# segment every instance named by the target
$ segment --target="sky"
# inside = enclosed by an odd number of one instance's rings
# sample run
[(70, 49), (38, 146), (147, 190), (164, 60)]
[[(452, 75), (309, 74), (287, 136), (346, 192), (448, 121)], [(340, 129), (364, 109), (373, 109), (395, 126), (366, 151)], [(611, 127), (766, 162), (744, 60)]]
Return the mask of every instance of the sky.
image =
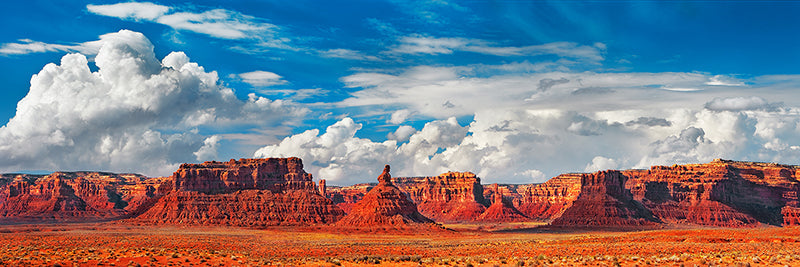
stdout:
[(374, 181), (385, 164), (391, 164), (394, 176), (430, 176), (449, 171), (472, 171), (488, 183), (540, 183), (561, 173), (709, 162), (715, 158), (800, 164), (800, 19), (800, 1), (444, 1), (177, 1), (127, 2), (107, 1), (33, 1), (6, 4), (0, 14), (0, 72), (0, 125), (0, 172), (35, 172), (89, 170), (139, 173), (151, 176), (169, 176), (181, 163), (259, 157), (301, 157), (307, 172), (335, 186)]

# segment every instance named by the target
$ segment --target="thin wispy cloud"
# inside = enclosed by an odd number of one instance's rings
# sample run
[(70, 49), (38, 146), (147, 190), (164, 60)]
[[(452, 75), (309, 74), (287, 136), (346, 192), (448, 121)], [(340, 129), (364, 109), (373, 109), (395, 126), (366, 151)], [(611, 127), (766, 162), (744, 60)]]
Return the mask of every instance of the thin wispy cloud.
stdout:
[(281, 35), (281, 27), (268, 22), (264, 19), (225, 9), (215, 9), (199, 12), (182, 11), (179, 7), (172, 7), (146, 2), (142, 3), (130, 2), (107, 5), (87, 5), (87, 10), (93, 14), (140, 22), (150, 22), (164, 25), (176, 30), (192, 32), (220, 39), (237, 40), (255, 40), (259, 46), (284, 49), (293, 49), (290, 44), (290, 39)]
[(555, 55), (561, 57), (594, 61), (600, 61), (604, 60), (605, 45), (601, 43), (596, 43), (592, 45), (581, 45), (571, 42), (557, 42), (538, 45), (520, 46), (500, 46), (488, 41), (477, 39), (421, 36), (421, 34), (401, 37), (398, 44), (389, 52), (399, 54), (427, 54), (431, 55), (442, 54), (452, 54), (455, 52), (470, 52), (489, 55), (502, 56), (524, 56)]

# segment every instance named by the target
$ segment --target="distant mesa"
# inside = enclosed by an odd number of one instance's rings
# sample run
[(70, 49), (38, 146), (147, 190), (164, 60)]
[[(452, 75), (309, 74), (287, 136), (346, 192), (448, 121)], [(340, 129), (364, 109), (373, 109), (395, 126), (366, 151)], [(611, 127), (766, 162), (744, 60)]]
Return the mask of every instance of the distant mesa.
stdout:
[(44, 222), (83, 222), (113, 220), (131, 217), (140, 213), (142, 208), (157, 195), (157, 189), (166, 178), (149, 178), (135, 174), (119, 174), (103, 172), (56, 172), (48, 175), (16, 174), (6, 174), (0, 175), (0, 222), (9, 223)]
[(378, 185), (372, 188), (355, 204), (350, 212), (335, 225), (340, 227), (351, 228), (404, 228), (418, 226), (437, 226), (434, 221), (424, 216), (418, 212), (417, 207), (403, 192), (392, 183), (391, 178), (389, 165), (386, 165), (382, 173), (378, 178)]
[(800, 166), (716, 159), (709, 163), (665, 166), (653, 166), (649, 169), (561, 174), (541, 184), (495, 184), (484, 188), (479, 177), (470, 172), (449, 172), (427, 177), (391, 177), (388, 164), (376, 183), (360, 184), (345, 187), (327, 186), (323, 179), (316, 185), (299, 158), (233, 159), (226, 162), (211, 161), (198, 164), (184, 164), (170, 177), (150, 178), (139, 175), (98, 172), (58, 172), (46, 175), (24, 174), (0, 174), (0, 223), (85, 222), (119, 220), (133, 223), (256, 226), (288, 225), (293, 226), (330, 225), (334, 227), (356, 227), (387, 229), (423, 226), (440, 227), (433, 221), (450, 223), (471, 222), (508, 222), (531, 221), (547, 223), (554, 227), (658, 227), (666, 225), (694, 225), (724, 227), (754, 227), (762, 225), (785, 226), (800, 225)]

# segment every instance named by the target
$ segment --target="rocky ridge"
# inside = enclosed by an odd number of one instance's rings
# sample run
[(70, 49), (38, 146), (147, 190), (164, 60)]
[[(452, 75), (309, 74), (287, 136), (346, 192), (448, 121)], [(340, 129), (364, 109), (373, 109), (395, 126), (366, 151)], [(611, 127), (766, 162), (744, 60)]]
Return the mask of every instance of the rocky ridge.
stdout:
[(165, 178), (149, 178), (136, 174), (119, 174), (103, 172), (56, 172), (48, 175), (11, 174), (2, 176), (6, 182), (0, 188), (0, 218), (4, 221), (10, 222), (41, 221), (89, 221), (119, 219), (136, 215), (141, 212), (141, 208), (156, 196), (158, 188)]

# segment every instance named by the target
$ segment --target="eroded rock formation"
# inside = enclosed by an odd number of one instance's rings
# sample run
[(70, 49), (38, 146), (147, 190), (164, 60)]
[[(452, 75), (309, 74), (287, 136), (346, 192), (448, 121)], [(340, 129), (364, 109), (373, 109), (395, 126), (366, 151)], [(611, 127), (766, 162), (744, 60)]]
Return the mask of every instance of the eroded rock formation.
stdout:
[(86, 221), (116, 219), (134, 215), (140, 212), (141, 207), (156, 196), (158, 186), (163, 182), (164, 178), (149, 178), (135, 174), (119, 174), (100, 172), (57, 172), (47, 175), (29, 175), (25, 174), (9, 175), (4, 175), (6, 182), (0, 189), (0, 217), (5, 221)]
[(416, 203), (420, 213), (438, 222), (472, 221), (486, 210), (485, 201), (482, 194), (483, 188), (478, 177), (472, 172), (447, 172), (437, 176), (425, 177), (396, 177), (392, 179), (393, 183), (410, 197), (412, 201)]
[(387, 164), (378, 179), (379, 184), (374, 187), (359, 201), (355, 204), (350, 212), (336, 224), (340, 227), (353, 228), (402, 228), (419, 224), (428, 224), (433, 225), (434, 221), (426, 217), (419, 213), (415, 204), (398, 188), (391, 182), (390, 168)]
[(753, 226), (760, 224), (783, 225), (797, 225), (798, 195), (800, 188), (798, 181), (798, 166), (783, 165), (770, 163), (739, 162), (718, 159), (706, 164), (696, 164), (665, 166), (654, 166), (647, 170), (630, 170), (623, 173), (630, 178), (625, 186), (633, 193), (634, 198), (654, 213), (654, 215), (669, 223), (684, 223), (730, 227)]
[(527, 221), (530, 219), (524, 215), (514, 207), (510, 200), (503, 198), (504, 193), (499, 188), (497, 184), (493, 185), (494, 196), (492, 205), (476, 218), (477, 221), (492, 222), (504, 222)]
[(344, 216), (344, 212), (329, 200), (321, 195), (312, 180), (312, 176), (303, 170), (302, 161), (298, 158), (269, 158), (265, 159), (244, 159), (225, 162), (207, 162), (200, 164), (184, 164), (173, 174), (171, 188), (147, 211), (135, 219), (140, 221), (160, 223), (214, 224), (248, 226), (283, 225), (301, 225), (334, 223)]
[(634, 200), (629, 190), (624, 187), (628, 178), (619, 171), (602, 171), (594, 173), (580, 175), (581, 183), (580, 195), (565, 208), (560, 216), (554, 219), (551, 224), (557, 226), (632, 226), (653, 225), (660, 222), (653, 214), (638, 202)]

